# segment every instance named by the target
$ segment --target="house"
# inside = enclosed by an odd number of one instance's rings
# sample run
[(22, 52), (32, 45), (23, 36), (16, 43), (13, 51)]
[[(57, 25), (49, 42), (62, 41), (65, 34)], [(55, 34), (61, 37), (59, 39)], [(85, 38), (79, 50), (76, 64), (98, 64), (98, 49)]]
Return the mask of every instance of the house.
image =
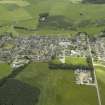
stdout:
[(15, 58), (15, 59), (12, 63), (11, 65), (12, 69), (16, 69), (24, 66), (30, 62), (29, 59), (21, 58), (17, 58), (19, 57)]

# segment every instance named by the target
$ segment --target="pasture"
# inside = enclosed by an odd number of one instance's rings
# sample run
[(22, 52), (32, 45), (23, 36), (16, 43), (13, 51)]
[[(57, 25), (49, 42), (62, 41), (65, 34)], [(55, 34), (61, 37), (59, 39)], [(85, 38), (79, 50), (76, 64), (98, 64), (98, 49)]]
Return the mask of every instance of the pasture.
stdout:
[(9, 65), (4, 63), (0, 63), (0, 79), (1, 79), (7, 76), (11, 73), (11, 69)]
[(105, 67), (100, 66), (96, 66), (95, 68), (96, 70), (97, 76), (99, 87), (100, 92), (101, 96), (102, 105), (105, 105), (105, 91), (104, 93), (105, 89)]
[[(96, 91), (95, 87), (88, 86), (84, 86), (76, 85), (75, 82), (75, 78), (74, 74), (72, 70), (54, 70), (50, 70), (47, 63), (32, 63), (19, 74), (16, 78), (18, 80), (28, 84), (31, 86), (39, 88), (40, 92), (41, 91), (38, 103), (37, 105), (69, 105), (69, 104), (76, 105), (98, 105)], [(90, 93), (92, 94), (89, 94)]]
[[(73, 72), (73, 70), (63, 70), (53, 69), (53, 70), (48, 68), (48, 64), (46, 63), (31, 63), (14, 77), (15, 78), (8, 78), (5, 83), (1, 86), (0, 87), (0, 104), (4, 104), (25, 105), (63, 105), (67, 104), (67, 105), (71, 104), (76, 105), (98, 105), (97, 95), (96, 92), (96, 88), (93, 86), (88, 86), (76, 85), (75, 82), (75, 76)], [(0, 76), (2, 76), (1, 80), (6, 74), (6, 76), (9, 75), (8, 71), (10, 72), (9, 68), (11, 68), (6, 64), (2, 64), (4, 65), (0, 65)], [(4, 72), (5, 71), (7, 72)]]
[[(35, 34), (50, 35), (71, 35), (76, 33), (80, 31), (84, 31), (90, 34), (91, 35), (95, 35), (101, 31), (105, 29), (105, 16), (104, 12), (105, 8), (105, 4), (82, 4), (76, 0), (74, 1), (77, 3), (73, 3), (74, 0), (60, 0), (62, 1), (56, 0), (33, 0), (28, 1), (30, 0), (18, 1), (17, 3), (17, 0), (12, 1), (8, 0), (9, 3), (6, 2), (8, 1), (2, 0), (4, 1), (0, 1), (0, 14), (1, 12), (0, 19), (0, 26), (4, 27), (6, 26), (11, 27), (11, 25), (16, 26), (28, 28), (28, 30), (20, 29), (13, 29), (18, 33), (21, 35), (29, 35), (29, 33)], [(39, 15), (42, 13), (48, 13), (49, 15), (47, 23), (40, 23), (39, 20)], [(17, 5), (15, 3), (23, 5), (23, 4), (27, 6), (24, 6), (22, 7)], [(28, 5), (25, 4), (30, 4)], [(1, 30), (0, 32), (1, 34)], [(5, 3), (2, 3), (3, 2)], [(25, 2), (27, 3), (24, 3)]]

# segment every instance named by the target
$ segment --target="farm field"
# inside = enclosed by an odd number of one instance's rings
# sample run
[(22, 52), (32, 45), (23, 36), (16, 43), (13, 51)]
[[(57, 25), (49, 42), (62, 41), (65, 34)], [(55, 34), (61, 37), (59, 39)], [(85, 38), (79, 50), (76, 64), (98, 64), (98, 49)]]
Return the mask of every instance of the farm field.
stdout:
[[(53, 35), (71, 35), (76, 33), (80, 31), (84, 31), (89, 33), (90, 35), (94, 35), (105, 29), (105, 13), (104, 15), (105, 4), (82, 4), (79, 2), (78, 2), (79, 0), (70, 0), (60, 0), (62, 1), (56, 0), (33, 0), (27, 0), (21, 1), (19, 0), (17, 4), (17, 0), (2, 0), (4, 1), (0, 1), (0, 14), (1, 12), (0, 19), (0, 28), (6, 27), (6, 26), (11, 27), (11, 25), (13, 26), (24, 27), (28, 29), (29, 30), (20, 29), (16, 29), (10, 31), (14, 33), (14, 30), (18, 33), (20, 33), (17, 35), (25, 35), (34, 34)], [(39, 15), (43, 13), (48, 13), (49, 15), (47, 23), (40, 23), (39, 20)], [(7, 31), (11, 29), (9, 27)], [(1, 29), (0, 29), (0, 33), (2, 33)], [(23, 5), (25, 6), (20, 6), (20, 4)]]
[(1, 79), (7, 76), (11, 73), (11, 69), (9, 65), (4, 63), (5, 64), (1, 63), (0, 64), (0, 79)]
[(65, 60), (66, 58), (66, 63), (70, 64), (79, 65), (88, 65), (87, 62), (86, 58), (80, 57), (66, 57)]
[(98, 82), (101, 95), (102, 105), (104, 105), (105, 103), (105, 91), (104, 93), (105, 89), (105, 67), (100, 66), (96, 66), (95, 68), (96, 70)]
[[(99, 105), (98, 95), (96, 89), (95, 84), (88, 84), (91, 86), (81, 85), (76, 85), (76, 76), (73, 70), (78, 68), (87, 70), (92, 69), (90, 63), (86, 61), (89, 59), (81, 57), (66, 57), (64, 64), (64, 60), (61, 56), (61, 59), (53, 59), (50, 63), (38, 62), (33, 63), (31, 62), (18, 70), (12, 70), (10, 64), (0, 62), (0, 105)], [(82, 0), (0, 0), (0, 35), (7, 35), (9, 34), (14, 36), (31, 36), (36, 35), (45, 36), (43, 35), (52, 36), (70, 36), (77, 35), (78, 32), (87, 32), (91, 36), (98, 36), (101, 31), (105, 31), (105, 4), (101, 3), (102, 4), (86, 3), (81, 3)], [(95, 65), (96, 73), (99, 87), (99, 91), (101, 96), (102, 105), (105, 105), (105, 67), (103, 66)], [(3, 39), (5, 42), (5, 37), (4, 40), (1, 36), (2, 39), (1, 43), (2, 47), (4, 51), (11, 49), (10, 53), (18, 49), (18, 41), (22, 42), (25, 48), (19, 48), (21, 51), (17, 51), (16, 56), (18, 52), (21, 56), (21, 52), (24, 51), (27, 46), (25, 47), (24, 43), (28, 42), (23, 39), (17, 39), (13, 38), (17, 41), (17, 49), (14, 48), (15, 44), (14, 45), (6, 43), (4, 45)], [(29, 40), (29, 47), (34, 47), (34, 38), (32, 41), (32, 46), (30, 43), (31, 41)], [(43, 39), (41, 43), (43, 43), (42, 49), (45, 45)], [(25, 54), (30, 54), (30, 50), (25, 52)], [(103, 47), (104, 45), (100, 46)], [(37, 45), (36, 48), (37, 51)], [(93, 71), (92, 74), (93, 77)], [(8, 43), (8, 38), (7, 41)], [(90, 64), (90, 69), (89, 67)]]
[(16, 4), (18, 6), (23, 7), (29, 5), (29, 2), (21, 0), (0, 0), (0, 4)]
[[(97, 98), (96, 90), (94, 86), (84, 86), (76, 85), (75, 82), (75, 77), (72, 70), (50, 70), (47, 63), (32, 63), (23, 70), (17, 75), (15, 79), (10, 79), (1, 87), (0, 88), (0, 98), (2, 103), (5, 102), (3, 103), (9, 104), (13, 102), (14, 104), (15, 105), (59, 105), (57, 104), (63, 105), (67, 104), (80, 105), (98, 105)], [(19, 103), (21, 102), (21, 97), (23, 97), (22, 100), (23, 103)], [(27, 100), (26, 95), (28, 95), (28, 103)], [(15, 88), (19, 86), (20, 88), (20, 90), (17, 89), (19, 88)], [(23, 91), (23, 94), (19, 93)], [(29, 94), (32, 92), (33, 92), (33, 94)], [(10, 91), (7, 90), (11, 89), (10, 90)], [(12, 96), (9, 95), (12, 94)], [(6, 94), (5, 92), (6, 90)], [(39, 96), (38, 94), (39, 92)], [(34, 95), (34, 99), (33, 97)]]

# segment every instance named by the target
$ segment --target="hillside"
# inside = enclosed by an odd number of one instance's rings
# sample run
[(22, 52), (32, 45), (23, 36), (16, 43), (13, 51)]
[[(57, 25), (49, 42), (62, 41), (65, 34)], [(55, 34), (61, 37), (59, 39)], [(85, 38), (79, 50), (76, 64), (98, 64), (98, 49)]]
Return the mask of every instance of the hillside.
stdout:
[[(80, 3), (80, 0), (71, 0), (60, 0), (62, 1), (56, 0), (28, 0), (24, 0), (24, 2), (20, 0), (19, 2), (8, 0), (9, 1), (2, 0), (4, 1), (0, 1), (0, 14), (1, 12), (0, 19), (0, 33), (2, 34), (5, 32), (12, 32), (14, 36), (15, 35), (20, 35), (39, 34), (48, 35), (52, 34), (57, 35), (55, 34), (68, 35), (73, 34), (78, 32), (79, 31), (85, 31), (92, 35), (98, 33), (103, 30), (105, 29), (105, 18), (104, 20), (105, 15), (104, 12), (105, 6), (103, 3), (102, 5), (98, 4), (84, 4)], [(44, 13), (48, 13), (48, 17), (47, 22), (39, 22), (39, 16)]]
[(105, 3), (105, 0), (83, 0), (84, 3), (87, 3), (85, 2), (90, 3), (101, 4)]

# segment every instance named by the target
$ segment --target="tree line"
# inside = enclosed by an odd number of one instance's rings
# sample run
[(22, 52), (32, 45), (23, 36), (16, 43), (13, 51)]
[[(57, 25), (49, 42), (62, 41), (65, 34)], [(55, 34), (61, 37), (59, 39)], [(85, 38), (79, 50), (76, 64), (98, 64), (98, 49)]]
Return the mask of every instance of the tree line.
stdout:
[(105, 0), (82, 0), (83, 3), (91, 3), (100, 4), (105, 3)]
[(56, 64), (52, 62), (49, 62), (49, 68), (52, 69), (67, 69), (74, 70), (78, 69), (87, 70), (94, 70), (94, 67), (93, 66), (91, 57), (87, 57), (87, 65), (83, 65), (77, 64), (78, 65), (70, 64), (66, 64), (66, 63), (64, 64), (60, 63), (62, 64)]

